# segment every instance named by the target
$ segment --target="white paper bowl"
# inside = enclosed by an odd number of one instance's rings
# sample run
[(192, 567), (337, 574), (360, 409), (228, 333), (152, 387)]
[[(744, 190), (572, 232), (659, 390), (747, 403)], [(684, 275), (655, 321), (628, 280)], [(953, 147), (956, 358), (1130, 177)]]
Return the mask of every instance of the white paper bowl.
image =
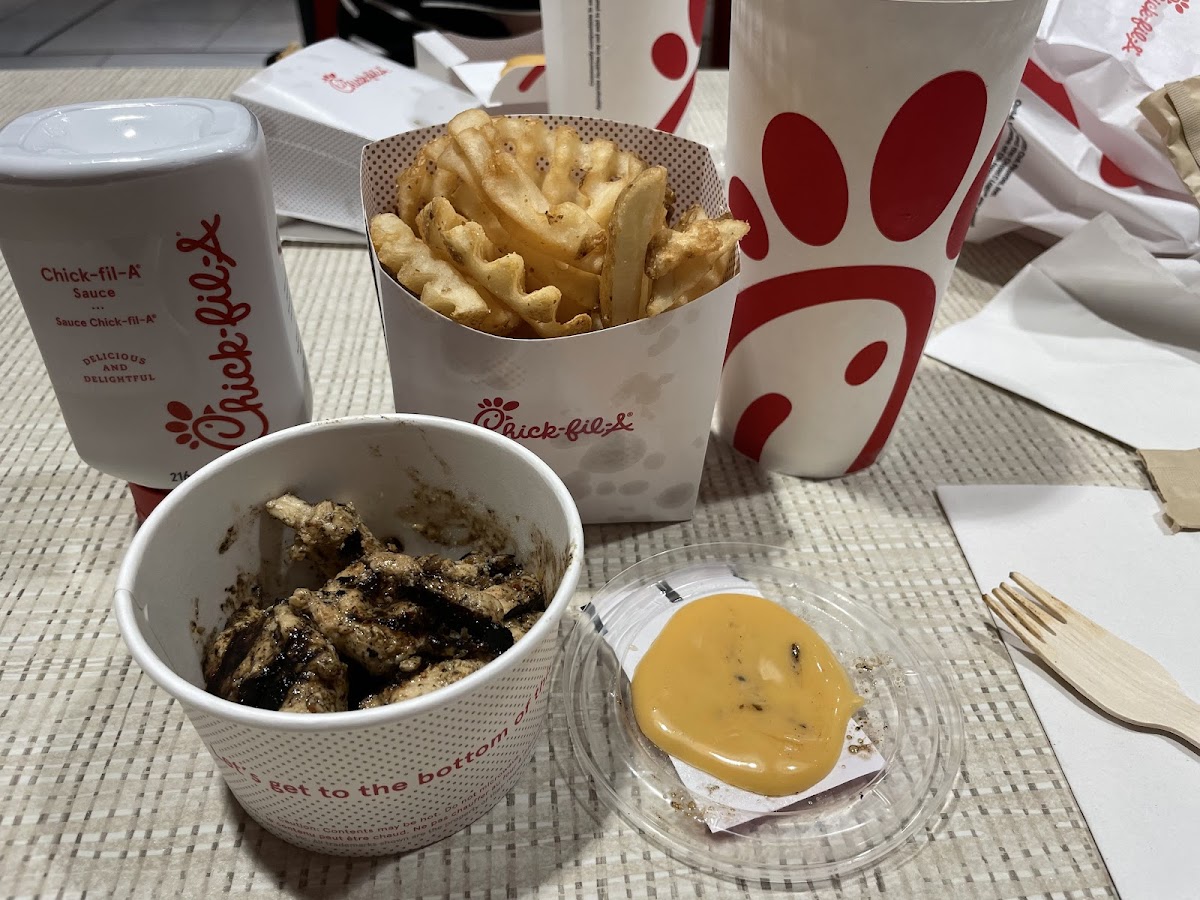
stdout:
[[(211, 462), (168, 496), (137, 533), (119, 572), (115, 603), (119, 627), (132, 655), (151, 678), (179, 702), (210, 751), (233, 794), (252, 817), (277, 836), (310, 850), (345, 855), (384, 855), (428, 845), (470, 824), (509, 791), (543, 730), (551, 670), (560, 648), (558, 624), (579, 582), (584, 538), (578, 512), (562, 482), (545, 463), (519, 444), (473, 425), (426, 416), (380, 415), (316, 422), (269, 435)], [(496, 660), (461, 681), (423, 697), (376, 709), (311, 715), (264, 711), (221, 699), (204, 691), (200, 663), (203, 636), (226, 622), (228, 591), (242, 573), (258, 573), (268, 589), (284, 570), (283, 551), (291, 534), (260, 511), (263, 502), (289, 490), (308, 500), (352, 501), (375, 533), (401, 538), (412, 553), (441, 549), (459, 556), (471, 546), (440, 547), (422, 538), (410, 524), (424, 523), (458, 531), (473, 518), (483, 520), (467, 529), (510, 539), (509, 549), (545, 582), (548, 610), (529, 633)]]

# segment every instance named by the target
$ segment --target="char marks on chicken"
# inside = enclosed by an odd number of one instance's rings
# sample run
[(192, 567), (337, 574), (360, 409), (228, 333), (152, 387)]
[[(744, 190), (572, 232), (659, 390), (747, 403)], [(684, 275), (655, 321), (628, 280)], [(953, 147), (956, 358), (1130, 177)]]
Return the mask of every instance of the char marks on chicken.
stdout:
[(378, 693), (366, 697), (360, 704), (360, 708), (371, 708), (397, 702), (426, 694), (459, 680), (476, 671), (484, 665), (487, 660), (475, 659), (445, 660), (429, 665), (417, 674), (405, 680), (389, 686)]
[[(397, 579), (384, 567), (377, 565), (384, 554), (375, 554), (344, 569), (320, 589), (298, 588), (288, 600), (292, 608), (307, 615), (345, 658), (353, 660), (375, 677), (415, 671), (425, 658), (493, 658), (513, 644), (511, 632), (496, 621), (454, 601), (446, 595), (455, 593), (430, 584), (425, 576)], [(393, 564), (398, 554), (386, 554), (386, 561)]]
[[(378, 706), (426, 693), (480, 668), (524, 635), (545, 609), (545, 597), (538, 580), (524, 573), (513, 556), (470, 553), (457, 561), (436, 555), (412, 556), (402, 553), (394, 542), (379, 540), (364, 524), (352, 505), (325, 501), (312, 505), (290, 494), (266, 503), (267, 512), (296, 531), (290, 557), (314, 564), (327, 580), (321, 587), (302, 587), (267, 613), (253, 608), (240, 609), (209, 645), (204, 665), (209, 691), (255, 706), (250, 696), (265, 699), (264, 708), (288, 708), (269, 705), (275, 694), (258, 688), (247, 692), (229, 676), (245, 667), (234, 658), (252, 651), (255, 666), (270, 673), (284, 671), (285, 642), (258, 641), (259, 634), (267, 634), (266, 617), (299, 625), (320, 641), (324, 652), (341, 666), (341, 709), (346, 709), (348, 671), (351, 697), (365, 697), (360, 706)], [(297, 673), (289, 684), (325, 683), (324, 669), (305, 680)]]
[(209, 644), (202, 663), (206, 689), (228, 700), (265, 709), (309, 713), (347, 710), (348, 683), (346, 667), (329, 641), (308, 619), (298, 615), (285, 603), (266, 610), (247, 605), (236, 612), (226, 627)]
[(506, 619), (504, 623), (510, 632), (514, 642), (523, 638), (541, 617), (541, 610), (529, 610)]
[(296, 537), (289, 551), (290, 558), (297, 561), (305, 560), (311, 562), (325, 578), (329, 578), (364, 554), (384, 549), (396, 549), (376, 538), (363, 522), (352, 504), (343, 504), (328, 500), (311, 505), (291, 494), (285, 494), (264, 504), (267, 512), (295, 532)]

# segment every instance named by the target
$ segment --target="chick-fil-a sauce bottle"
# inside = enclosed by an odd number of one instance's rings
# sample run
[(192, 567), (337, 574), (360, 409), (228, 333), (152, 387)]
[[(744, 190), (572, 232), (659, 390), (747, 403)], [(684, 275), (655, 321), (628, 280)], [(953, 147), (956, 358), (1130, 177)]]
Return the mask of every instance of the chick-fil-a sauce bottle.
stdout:
[(77, 452), (90, 466), (130, 482), (139, 514), (144, 516), (164, 494), (215, 457), (266, 434), (311, 419), (311, 387), (281, 257), (264, 141), (256, 119), (241, 105), (217, 100), (172, 98), (90, 103), (36, 111), (19, 117), (0, 130), (0, 246), (40, 350)]

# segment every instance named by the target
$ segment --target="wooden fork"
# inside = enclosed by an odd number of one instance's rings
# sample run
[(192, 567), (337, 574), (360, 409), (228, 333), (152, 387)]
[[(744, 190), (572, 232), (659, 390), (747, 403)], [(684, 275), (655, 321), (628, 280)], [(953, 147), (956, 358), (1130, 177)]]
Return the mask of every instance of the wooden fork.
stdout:
[(1163, 666), (1144, 652), (1119, 639), (1024, 576), (1015, 572), (1009, 574), (1023, 592), (1003, 583), (982, 598), (992, 612), (1046, 664), (1097, 707), (1116, 718), (1132, 724), (1170, 732), (1200, 750), (1200, 705), (1187, 696)]

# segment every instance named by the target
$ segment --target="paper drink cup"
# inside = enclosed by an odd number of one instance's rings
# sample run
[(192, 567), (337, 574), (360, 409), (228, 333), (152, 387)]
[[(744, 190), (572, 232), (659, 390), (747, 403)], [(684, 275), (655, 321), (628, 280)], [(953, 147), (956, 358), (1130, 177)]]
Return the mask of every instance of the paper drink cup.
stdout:
[[(371, 253), (386, 339), (396, 411), (442, 416), (472, 422), (518, 441), (545, 460), (569, 487), (585, 523), (683, 520), (691, 517), (698, 492), (738, 276), (683, 307), (659, 316), (585, 334), (549, 339), (501, 338), (473, 330), (430, 310), (382, 268), (372, 247)], [(713, 217), (727, 210), (724, 190), (707, 147), (652, 129), (591, 119), (552, 117), (550, 123), (570, 125), (586, 140), (601, 137), (668, 169), (677, 214), (697, 202)], [(412, 162), (421, 147), (445, 130), (441, 126), (409, 132), (366, 146), (362, 160), (362, 194), (365, 218), (395, 210), (395, 176)]]
[[(151, 679), (179, 701), (237, 800), (269, 832), (304, 849), (340, 855), (390, 854), (434, 843), (473, 822), (506, 794), (526, 765), (544, 727), (551, 669), (559, 649), (559, 623), (581, 576), (583, 537), (578, 514), (563, 484), (544, 463), (517, 443), (469, 424), (418, 416), (376, 415), (318, 422), (278, 432), (217, 459), (170, 494), (140, 528), (120, 569), (115, 603), (119, 626), (131, 653)], [(410, 553), (439, 552), (461, 556), (469, 546), (438, 547), (414, 532), (412, 522), (433, 525), (432, 533), (472, 531), (505, 541), (523, 564), (543, 579), (549, 608), (527, 635), (479, 671), (431, 694), (376, 709), (316, 714), (266, 711), (226, 701), (203, 690), (200, 638), (225, 624), (228, 588), (244, 573), (257, 573), (266, 593), (282, 576), (286, 531), (260, 510), (263, 503), (287, 490), (313, 502), (326, 498), (353, 502), (375, 534), (399, 536)]]
[(718, 402), (718, 431), (737, 448), (772, 470), (810, 477), (834, 477), (866, 467), (877, 459), (893, 429), (928, 335), (938, 302), (950, 278), (1041, 16), (1045, 0), (749, 0), (735, 5), (731, 47), (728, 170), (732, 212), (753, 225), (742, 245), (743, 284), (734, 315)]
[(544, 0), (541, 5), (550, 108), (551, 114), (595, 116), (677, 132), (691, 100), (707, 10), (706, 0)]

